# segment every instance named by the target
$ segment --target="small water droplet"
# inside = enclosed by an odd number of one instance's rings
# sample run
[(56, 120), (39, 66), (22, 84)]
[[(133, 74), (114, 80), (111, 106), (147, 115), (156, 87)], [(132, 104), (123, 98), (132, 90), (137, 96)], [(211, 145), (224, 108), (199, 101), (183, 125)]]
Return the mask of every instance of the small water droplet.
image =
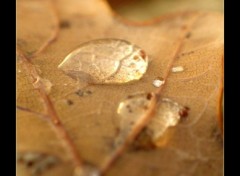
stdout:
[(19, 69), (18, 72), (19, 73), (23, 72)]
[(176, 66), (178, 67), (173, 67), (172, 69), (172, 73), (173, 71), (175, 73), (184, 71), (184, 68), (181, 66)]
[(153, 85), (158, 88), (164, 84), (165, 82), (163, 78), (158, 78), (160, 77), (156, 78), (157, 79), (153, 80)]
[(40, 88), (41, 87), (48, 93), (50, 93), (52, 86), (53, 86), (51, 82), (47, 79), (41, 78), (42, 77), (37, 77), (36, 81), (33, 83), (33, 86), (36, 88)]
[(75, 79), (84, 81), (89, 83), (98, 84), (109, 84), (124, 83), (129, 82), (135, 80), (139, 80), (143, 76), (147, 69), (148, 65), (148, 58), (146, 54), (142, 49), (137, 46), (132, 44), (127, 41), (119, 39), (100, 39), (98, 40), (93, 40), (82, 44), (80, 47), (69, 54), (66, 57), (58, 67), (71, 77)]
[[(150, 94), (142, 93), (140, 94), (132, 95), (127, 97), (127, 99), (126, 99), (121, 102), (120, 103), (117, 111), (120, 117), (120, 132), (118, 138), (115, 140), (118, 142), (124, 140), (124, 139), (128, 134), (131, 130), (133, 125), (140, 119), (147, 110), (150, 104), (151, 99), (148, 98)], [(170, 99), (166, 98), (163, 98), (159, 100), (159, 104), (157, 108), (154, 116), (147, 126), (145, 131), (151, 136), (152, 141), (154, 141), (160, 138), (163, 134), (169, 127), (177, 125), (181, 117), (179, 112), (181, 112), (181, 111), (184, 107), (175, 102)], [(128, 110), (131, 109), (131, 111)]]

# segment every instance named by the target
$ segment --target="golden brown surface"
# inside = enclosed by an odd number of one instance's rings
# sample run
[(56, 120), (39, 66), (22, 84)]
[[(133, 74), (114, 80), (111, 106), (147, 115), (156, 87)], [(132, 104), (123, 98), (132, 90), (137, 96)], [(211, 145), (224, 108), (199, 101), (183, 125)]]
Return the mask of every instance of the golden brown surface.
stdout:
[[(222, 89), (223, 31), (223, 15), (215, 12), (184, 12), (167, 15), (142, 24), (133, 23), (115, 16), (105, 1), (99, 0), (80, 1), (76, 0), (58, 0), (54, 1), (42, 0), (18, 0), (17, 5), (17, 46), (18, 50), (17, 65), (17, 103), (18, 107), (17, 116), (17, 152), (33, 152), (45, 153), (59, 157), (63, 162), (51, 169), (45, 171), (42, 175), (51, 176), (55, 175), (62, 176), (72, 175), (74, 165), (82, 165), (82, 161), (87, 161), (99, 167), (103, 167), (103, 161), (109, 156), (119, 123), (117, 119), (117, 108), (119, 103), (128, 95), (138, 92), (154, 92), (158, 89), (151, 84), (156, 77), (165, 77), (165, 82), (159, 96), (169, 98), (190, 109), (188, 117), (178, 125), (168, 130), (166, 134), (169, 138), (164, 146), (154, 150), (124, 151), (114, 164), (109, 167), (106, 173), (107, 176), (157, 176), (162, 175), (173, 176), (177, 175), (212, 176), (223, 176), (223, 148), (218, 119), (219, 111), (219, 96)], [(100, 38), (120, 38), (136, 44), (145, 50), (151, 60), (147, 71), (141, 80), (126, 84), (114, 85), (87, 85), (83, 82), (78, 83), (57, 68), (67, 54), (84, 42)], [(39, 76), (52, 82), (50, 94), (40, 85), (33, 84)], [(66, 131), (72, 140), (74, 147), (79, 155), (74, 159), (74, 152), (67, 146), (62, 129)], [(173, 73), (168, 69), (174, 66), (184, 66), (184, 72)], [(27, 175), (28, 171), (19, 163), (18, 172), (19, 176)], [(80, 89), (92, 91), (85, 96), (74, 93)], [(37, 113), (45, 114), (53, 121), (47, 121)], [(62, 123), (53, 123), (58, 117)], [(81, 158), (79, 162), (75, 161)]]

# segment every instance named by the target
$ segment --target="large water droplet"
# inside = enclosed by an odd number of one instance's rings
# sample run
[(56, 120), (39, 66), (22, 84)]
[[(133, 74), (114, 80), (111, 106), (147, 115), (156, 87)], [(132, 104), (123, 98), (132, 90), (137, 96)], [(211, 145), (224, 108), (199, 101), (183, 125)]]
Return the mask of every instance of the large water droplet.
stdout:
[[(118, 143), (124, 140), (124, 139), (132, 129), (132, 126), (145, 114), (148, 109), (151, 101), (149, 97), (149, 94), (143, 93), (139, 93), (141, 94), (132, 95), (120, 103), (118, 109), (118, 113), (120, 117), (120, 133), (117, 139), (116, 138), (116, 143)], [(184, 107), (173, 101), (167, 98), (163, 98), (159, 100), (159, 103), (154, 116), (147, 126), (145, 131), (151, 138), (153, 142), (159, 139), (169, 127), (177, 125), (179, 121), (181, 116), (181, 112), (184, 108)]]
[(61, 64), (57, 67), (63, 70), (66, 74), (75, 79), (85, 81), (89, 83), (102, 84), (107, 84), (124, 83), (135, 80), (139, 80), (143, 76), (147, 69), (148, 65), (148, 58), (144, 51), (139, 47), (128, 42), (124, 40), (116, 39), (101, 39), (97, 40), (94, 40), (84, 43), (77, 49), (68, 54)]

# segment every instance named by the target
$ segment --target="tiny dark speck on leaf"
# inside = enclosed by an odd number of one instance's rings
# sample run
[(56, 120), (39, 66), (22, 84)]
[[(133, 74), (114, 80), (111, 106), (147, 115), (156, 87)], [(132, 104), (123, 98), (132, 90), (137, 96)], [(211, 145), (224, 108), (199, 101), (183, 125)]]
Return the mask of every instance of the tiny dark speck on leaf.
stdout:
[(132, 95), (128, 95), (127, 98), (130, 99), (134, 97)]
[(68, 105), (73, 105), (73, 101), (68, 99), (67, 102)]
[(146, 57), (146, 53), (142, 50), (140, 50), (140, 54), (143, 59), (147, 58)]
[(152, 97), (152, 94), (150, 93), (147, 94), (147, 98), (149, 101)]
[(28, 166), (26, 167), (29, 167), (33, 166), (34, 163), (31, 161), (29, 163), (28, 161), (26, 165)]
[(62, 22), (61, 20), (59, 27), (60, 25), (60, 28), (64, 29), (65, 28), (69, 28), (70, 26), (70, 25), (69, 21), (63, 20)]
[(92, 94), (92, 91), (88, 90), (79, 90), (75, 92), (77, 95), (82, 97), (85, 96)]
[(87, 90), (86, 92), (87, 94), (91, 94), (93, 93), (89, 90)]
[(183, 108), (180, 112), (179, 110), (179, 116), (180, 114), (181, 118), (186, 118), (188, 115), (189, 107), (184, 107), (184, 110)]
[(186, 35), (186, 38), (190, 38), (191, 37), (191, 33), (189, 31)]
[(75, 93), (79, 96), (83, 96), (83, 92), (80, 90), (76, 92)]

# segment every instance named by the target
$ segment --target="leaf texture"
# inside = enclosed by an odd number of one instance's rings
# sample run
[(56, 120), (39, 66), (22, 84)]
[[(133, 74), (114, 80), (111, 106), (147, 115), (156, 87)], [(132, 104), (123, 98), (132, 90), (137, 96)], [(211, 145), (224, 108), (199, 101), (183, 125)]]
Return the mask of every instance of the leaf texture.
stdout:
[[(160, 97), (169, 98), (184, 106), (189, 107), (189, 113), (187, 118), (179, 124), (166, 132), (163, 143), (159, 148), (147, 151), (143, 150), (134, 151), (124, 150), (114, 163), (106, 171), (106, 176), (155, 176), (162, 175), (175, 176), (194, 175), (219, 176), (223, 174), (223, 148), (219, 125), (219, 103), (222, 91), (223, 63), (223, 14), (203, 12), (184, 12), (166, 15), (148, 22), (138, 23), (130, 22), (115, 15), (104, 0), (90, 0), (86, 1), (72, 0), (39, 1), (19, 0), (17, 14), (18, 21), (17, 36), (17, 48), (22, 51), (17, 56), (17, 107), (17, 151), (22, 152), (32, 151), (51, 154), (60, 158), (62, 162), (50, 171), (42, 174), (47, 176), (54, 175), (64, 176), (73, 174), (74, 166), (71, 155), (57, 134), (56, 126), (44, 118), (49, 115), (48, 105), (39, 94), (38, 88), (34, 87), (32, 77), (37, 74), (41, 78), (50, 81), (52, 86), (50, 92), (45, 92), (64, 128), (70, 137), (80, 157), (85, 161), (101, 168), (113, 149), (113, 143), (116, 136), (116, 131), (120, 124), (117, 112), (118, 105), (126, 96), (140, 92), (154, 92), (158, 89), (151, 84), (156, 77), (165, 77), (165, 84), (161, 87)], [(57, 67), (68, 54), (82, 43), (98, 38), (117, 38), (126, 40), (143, 48), (149, 56), (150, 62), (146, 73), (141, 80), (119, 85), (93, 85), (72, 79), (61, 71)], [(175, 66), (182, 66), (184, 71), (177, 73), (172, 73), (171, 68)], [(27, 175), (19, 163), (19, 176)], [(27, 66), (23, 58), (23, 54), (31, 64)], [(78, 92), (92, 92), (85, 94), (79, 94)]]

